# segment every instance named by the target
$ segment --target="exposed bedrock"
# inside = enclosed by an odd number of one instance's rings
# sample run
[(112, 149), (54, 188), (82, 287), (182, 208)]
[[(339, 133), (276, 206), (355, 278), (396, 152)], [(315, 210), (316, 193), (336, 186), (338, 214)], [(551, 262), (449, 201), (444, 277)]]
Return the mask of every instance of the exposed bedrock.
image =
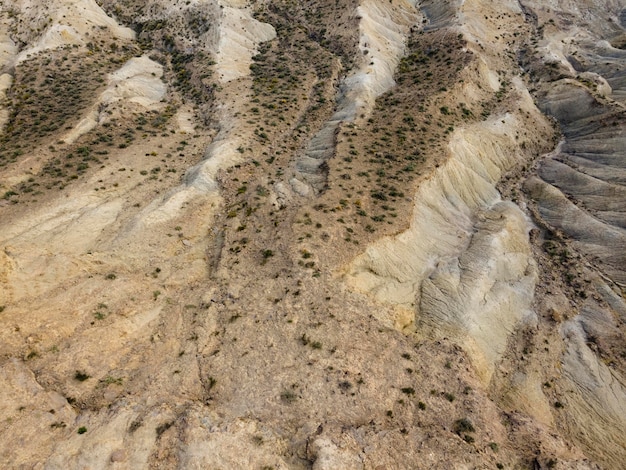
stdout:
[[(220, 102), (216, 111), (219, 131), (204, 153), (202, 161), (188, 170), (182, 185), (172, 190), (162, 198), (156, 200), (142, 212), (135, 222), (138, 226), (158, 223), (175, 217), (183, 205), (197, 197), (207, 197), (219, 200), (218, 186), (216, 176), (219, 170), (235, 165), (241, 160), (241, 155), (237, 150), (242, 144), (245, 133), (241, 128), (241, 122), (235, 117), (241, 110), (241, 99), (231, 102)], [(251, 11), (244, 3), (233, 0), (224, 3), (221, 7), (211, 37), (207, 38), (206, 46), (216, 59), (215, 70), (221, 83), (226, 86), (230, 83), (247, 77), (250, 73), (250, 65), (260, 43), (272, 40), (277, 36), (273, 26), (258, 21), (252, 17)], [(245, 84), (243, 89), (248, 89), (249, 84)]]
[[(131, 29), (122, 26), (106, 14), (94, 0), (79, 0), (64, 2), (57, 0), (45, 3), (17, 0), (9, 3), (14, 15), (7, 12), (0, 13), (0, 130), (1, 132), (9, 116), (5, 101), (7, 93), (13, 82), (13, 69), (16, 65), (40, 53), (65, 47), (83, 47), (103, 30), (107, 31), (117, 40), (125, 41), (134, 39), (135, 35)], [(16, 22), (16, 11), (23, 20)], [(5, 5), (0, 0), (0, 10)]]
[[(398, 63), (404, 52), (405, 44), (411, 27), (417, 23), (419, 15), (413, 7), (412, 1), (397, 4), (375, 2), (371, 0), (364, 0), (355, 13), (359, 19), (359, 51), (362, 56), (357, 59), (358, 68), (349, 72), (339, 87), (337, 102), (337, 110), (310, 141), (308, 145), (295, 160), (296, 180), (305, 182), (317, 193), (324, 190), (327, 179), (327, 169), (324, 163), (334, 155), (336, 143), (335, 136), (341, 124), (354, 121), (359, 117), (363, 118), (370, 113), (376, 98), (392, 88), (395, 84), (393, 77)], [(293, 180), (292, 185), (297, 189), (298, 183)]]
[(552, 86), (542, 99), (542, 107), (560, 122), (564, 136), (564, 142), (561, 152), (542, 162), (538, 169), (539, 178), (530, 179), (526, 185), (531, 195), (537, 202), (540, 214), (551, 226), (564, 232), (581, 251), (597, 262), (599, 268), (622, 286), (626, 284), (626, 198), (626, 159), (623, 154), (626, 147), (626, 136), (625, 111), (619, 106), (601, 102), (584, 87), (570, 80), (563, 80)]
[(162, 81), (163, 67), (146, 56), (132, 58), (118, 70), (109, 75), (107, 88), (102, 93), (84, 118), (71, 130), (64, 136), (63, 141), (72, 144), (80, 137), (102, 124), (109, 121), (116, 103), (122, 101), (133, 107), (144, 110), (160, 110), (166, 107), (162, 101), (166, 97), (167, 87)]
[(416, 330), (423, 334), (442, 334), (458, 339), (471, 354), (475, 365), (483, 374), (483, 378), (488, 380), (493, 366), (505, 351), (509, 337), (522, 322), (532, 326), (537, 320), (531, 308), (534, 288), (537, 278), (537, 269), (529, 249), (527, 233), (529, 224), (518, 207), (508, 202), (500, 202), (482, 213), (477, 213), (477, 220), (473, 227), (475, 232), (465, 251), (460, 256), (441, 260), (429, 277), (424, 280), (421, 286), (419, 312), (416, 321)]
[(30, 47), (20, 50), (15, 61), (20, 62), (40, 52), (67, 46), (84, 46), (98, 34), (98, 29), (109, 31), (117, 39), (130, 40), (135, 38), (135, 33), (129, 28), (120, 25), (112, 18), (107, 15), (95, 0), (87, 0), (36, 2), (17, 0), (13, 6), (24, 20), (22, 24), (17, 24), (17, 30), (14, 34), (17, 39), (29, 43)]
[(464, 0), (446, 0), (442, 1), (432, 0), (427, 0), (420, 3), (420, 8), (426, 18), (427, 22), (425, 25), (425, 30), (439, 28), (453, 25), (459, 18), (459, 10)]
[[(98, 127), (127, 110), (119, 130), (141, 131), (132, 142), (112, 133), (112, 144), (90, 170), (42, 191), (51, 178), (32, 169), (34, 188), (0, 198), (0, 466), (48, 468), (247, 468), (302, 469), (449, 468), (622, 468), (626, 457), (626, 386), (624, 361), (626, 238), (626, 185), (623, 50), (615, 48), (620, 0), (528, 0), (523, 11), (516, 0), (385, 1), (107, 0), (0, 0), (0, 6), (20, 7), (10, 37), (0, 32), (0, 106), (3, 86), (11, 86), (8, 64), (21, 53), (58, 38), (55, 11), (25, 9), (30, 5), (66, 4), (68, 51), (87, 50), (87, 41), (132, 45), (134, 52), (103, 73), (100, 87), (76, 111), (76, 119), (36, 147), (20, 147), (25, 169), (52, 147), (60, 160), (88, 141), (96, 156)], [(137, 43), (108, 16), (82, 37), (78, 7), (99, 5), (137, 30)], [(185, 95), (171, 66), (181, 53), (201, 98)], [(132, 113), (181, 106), (160, 129)], [(523, 47), (541, 76), (521, 72), (515, 53)], [(563, 140), (555, 151), (557, 125), (547, 114), (559, 121)], [(6, 181), (12, 162), (0, 172)]]
[[(530, 310), (536, 278), (536, 270), (528, 241), (529, 223), (518, 206), (502, 201), (495, 186), (504, 172), (511, 168), (521, 156), (512, 132), (523, 123), (516, 114), (505, 114), (454, 132), (449, 145), (450, 157), (418, 190), (414, 198), (414, 208), (410, 228), (397, 236), (384, 239), (370, 246), (348, 268), (347, 281), (356, 288), (410, 312), (407, 326), (421, 333), (452, 335), (472, 353), (478, 368), (486, 380), (490, 377), (493, 366), (504, 350), (508, 336), (524, 318), (532, 321), (533, 315)], [(537, 123), (543, 122), (530, 102), (525, 109), (537, 115)]]
[[(625, 51), (611, 46), (610, 40), (620, 34), (619, 22), (614, 20), (620, 11), (618, 3), (609, 1), (591, 5), (584, 21), (592, 26), (583, 39), (562, 49), (556, 41), (547, 40), (546, 52), (561, 56), (567, 54), (567, 63), (560, 69), (565, 77), (538, 82), (540, 108), (559, 122), (564, 139), (558, 151), (544, 158), (538, 165), (536, 175), (526, 180), (525, 188), (536, 206), (536, 215), (541, 222), (561, 236), (582, 260), (583, 264), (597, 273), (592, 285), (596, 292), (577, 309), (579, 314), (562, 325), (561, 332), (565, 348), (561, 362), (563, 373), (563, 387), (569, 391), (563, 398), (567, 412), (562, 415), (562, 422), (588, 452), (609, 468), (621, 468), (626, 454), (626, 441), (623, 436), (626, 396), (624, 372), (605, 356), (613, 341), (622, 344), (626, 307), (623, 296), (626, 277), (626, 118), (623, 103), (626, 92), (624, 69), (626, 62)], [(556, 12), (555, 19), (567, 14), (564, 9)], [(612, 19), (608, 22), (601, 20), (607, 15)]]
[[(578, 171), (569, 165), (576, 162), (567, 157), (568, 164), (559, 161), (554, 159), (546, 160), (541, 166), (539, 174), (543, 180), (557, 187), (568, 188), (572, 193), (576, 194), (577, 200), (601, 221), (607, 224), (616, 226), (620, 228), (626, 228), (626, 188), (619, 182), (606, 181), (600, 177)], [(613, 178), (619, 176), (614, 174)]]
[(12, 84), (13, 78), (11, 74), (7, 72), (10, 64), (17, 53), (18, 49), (17, 46), (11, 38), (8, 32), (10, 22), (7, 15), (0, 14), (0, 131), (1, 133), (9, 117), (9, 113), (5, 106), (6, 94)]
[(260, 22), (254, 19), (250, 10), (245, 9), (245, 3), (234, 1), (226, 1), (221, 7), (219, 28), (215, 30), (218, 37), (217, 41), (216, 60), (219, 79), (223, 84), (249, 75), (253, 56), (257, 51), (257, 47), (259, 43), (273, 39), (276, 35), (274, 27), (268, 24)]
[(540, 18), (542, 22), (547, 22), (551, 19), (556, 20), (558, 19), (564, 21), (565, 31), (580, 33), (585, 36), (591, 33), (603, 36), (612, 36), (619, 30), (620, 12), (624, 7), (622, 0), (601, 0), (597, 1), (591, 0), (576, 1), (570, 0), (551, 0), (547, 2), (543, 0), (520, 0), (519, 4), (529, 12)]
[(587, 72), (599, 77), (609, 85), (611, 90), (610, 95), (612, 98), (622, 102), (626, 101), (626, 71), (623, 66), (626, 59), (626, 50), (613, 47), (608, 40), (602, 40), (598, 41), (587, 41), (583, 43), (579, 53), (574, 56), (567, 57), (578, 72)]
[[(610, 468), (621, 468), (626, 450), (626, 440), (622, 432), (626, 424), (626, 382), (623, 376), (599, 356), (597, 347), (603, 347), (606, 341), (620, 341), (620, 324), (624, 323), (626, 305), (621, 297), (617, 295), (603, 282), (597, 281), (595, 286), (601, 294), (602, 304), (594, 300), (587, 301), (577, 317), (565, 323), (562, 327), (561, 332), (565, 340), (566, 347), (562, 361), (564, 377), (570, 392), (563, 398), (568, 411), (565, 421), (571, 433)], [(601, 450), (597, 446), (597, 442), (602, 442)]]

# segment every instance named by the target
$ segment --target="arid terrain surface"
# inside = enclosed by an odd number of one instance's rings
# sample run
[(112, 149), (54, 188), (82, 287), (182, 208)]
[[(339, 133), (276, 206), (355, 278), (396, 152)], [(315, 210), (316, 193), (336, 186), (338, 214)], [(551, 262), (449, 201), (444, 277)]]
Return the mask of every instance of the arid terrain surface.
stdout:
[(0, 469), (492, 469), (623, 469), (626, 457), (626, 4), (621, 0), (0, 0)]

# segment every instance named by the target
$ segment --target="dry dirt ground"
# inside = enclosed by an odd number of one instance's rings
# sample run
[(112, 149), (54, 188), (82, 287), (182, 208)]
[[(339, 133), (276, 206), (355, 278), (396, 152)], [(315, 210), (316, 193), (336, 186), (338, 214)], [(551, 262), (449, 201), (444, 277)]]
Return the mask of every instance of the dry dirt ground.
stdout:
[(620, 469), (626, 459), (625, 323), (626, 319), (626, 55), (625, 6), (617, 0), (487, 1), (338, 0), (276, 1), (204, 0), (0, 0), (0, 466), (4, 468), (419, 469), (423, 468)]

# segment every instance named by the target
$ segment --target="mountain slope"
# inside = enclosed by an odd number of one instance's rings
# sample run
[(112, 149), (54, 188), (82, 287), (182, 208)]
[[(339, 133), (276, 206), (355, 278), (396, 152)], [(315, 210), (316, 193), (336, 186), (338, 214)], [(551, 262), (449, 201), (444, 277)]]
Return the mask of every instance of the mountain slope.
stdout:
[(4, 467), (88, 468), (620, 468), (626, 454), (624, 356), (624, 167), (624, 10), (619, 1), (490, 2), (477, 0), (434, 2), (349, 0), (271, 1), (0, 0), (0, 191), (0, 334), (2, 379), (0, 461)]

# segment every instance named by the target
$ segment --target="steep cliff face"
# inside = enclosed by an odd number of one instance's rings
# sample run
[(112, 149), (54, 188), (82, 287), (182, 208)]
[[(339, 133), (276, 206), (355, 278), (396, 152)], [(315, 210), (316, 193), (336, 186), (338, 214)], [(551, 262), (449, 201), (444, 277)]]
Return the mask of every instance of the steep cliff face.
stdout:
[(0, 381), (0, 461), (3, 467), (86, 468), (621, 468), (625, 457), (626, 391), (624, 357), (626, 218), (624, 9), (619, 1), (376, 1), (102, 0), (0, 1)]

